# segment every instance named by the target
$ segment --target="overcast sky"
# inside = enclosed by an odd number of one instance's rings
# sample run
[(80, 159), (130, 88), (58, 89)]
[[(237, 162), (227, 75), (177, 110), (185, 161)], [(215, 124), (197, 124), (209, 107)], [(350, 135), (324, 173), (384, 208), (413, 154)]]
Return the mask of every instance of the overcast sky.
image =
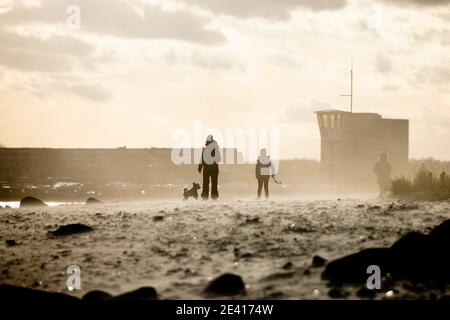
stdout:
[[(303, 157), (319, 159), (320, 155), (320, 138), (313, 110), (334, 108), (348, 110), (348, 99), (339, 96), (349, 91), (349, 66), (353, 58), (355, 71), (355, 112), (377, 112), (386, 117), (410, 118), (410, 157), (432, 157), (450, 160), (450, 0), (244, 0), (152, 0), (148, 1), (90, 0), (34, 0), (22, 1), (0, 0), (0, 143), (10, 147), (131, 147), (172, 146), (171, 133), (180, 128), (192, 130), (194, 121), (201, 121), (204, 126), (221, 130), (237, 128), (267, 128), (280, 129), (281, 157), (286, 158)], [(67, 6), (77, 4), (81, 10), (81, 29), (72, 29), (67, 23)]]

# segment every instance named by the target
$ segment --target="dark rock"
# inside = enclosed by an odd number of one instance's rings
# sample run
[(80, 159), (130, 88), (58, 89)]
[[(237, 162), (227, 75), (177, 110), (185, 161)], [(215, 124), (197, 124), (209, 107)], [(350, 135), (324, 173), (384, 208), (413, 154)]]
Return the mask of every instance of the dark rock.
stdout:
[(0, 296), (3, 304), (8, 301), (17, 303), (18, 301), (22, 302), (42, 303), (53, 302), (72, 303), (76, 303), (80, 301), (78, 298), (68, 295), (60, 293), (42, 291), (33, 289), (20, 287), (9, 285), (4, 284), (0, 284)]
[(56, 230), (47, 232), (49, 235), (57, 237), (70, 235), (82, 233), (93, 231), (94, 229), (88, 226), (81, 224), (69, 224), (60, 227)]
[(369, 265), (377, 265), (381, 268), (382, 274), (386, 269), (387, 253), (390, 249), (380, 248), (376, 248), (374, 249), (366, 249), (354, 254), (329, 262), (322, 274), (322, 279), (329, 280), (338, 283), (362, 283), (366, 281), (369, 275), (366, 272)]
[(312, 260), (312, 267), (323, 267), (326, 263), (327, 260), (317, 255), (315, 255)]
[(152, 218), (154, 222), (160, 222), (164, 220), (164, 216), (155, 216)]
[(158, 295), (156, 290), (152, 287), (144, 287), (133, 291), (124, 293), (120, 295), (114, 297), (110, 300), (154, 300), (158, 299)]
[(245, 222), (247, 224), (255, 224), (260, 223), (260, 221), (259, 217), (254, 217), (252, 218), (248, 217)]
[(15, 240), (9, 239), (7, 240), (5, 240), (5, 242), (8, 247), (18, 245), (18, 244)]
[(429, 245), (428, 236), (415, 232), (411, 232), (401, 238), (391, 246), (389, 254), (389, 271), (395, 278), (412, 279), (418, 280), (426, 278), (426, 273), (430, 272), (429, 267), (430, 260), (428, 249), (429, 251)]
[(244, 254), (240, 255), (240, 258), (245, 259), (249, 259), (253, 257), (253, 254), (250, 252), (245, 252), (247, 253), (242, 253)]
[(289, 262), (285, 263), (282, 267), (283, 269), (288, 270), (292, 269), (293, 267), (293, 266), (292, 262)]
[(303, 273), (303, 275), (309, 276), (310, 274), (311, 276), (311, 271), (309, 269), (305, 269)]
[(376, 292), (375, 290), (371, 290), (366, 287), (362, 287), (357, 291), (356, 295), (360, 298), (368, 299), (372, 299), (375, 298), (376, 294)]
[(283, 279), (287, 279), (292, 278), (295, 274), (295, 272), (291, 272), (293, 271), (289, 272), (284, 272), (274, 273), (267, 276), (262, 279), (264, 281), (270, 281)]
[(103, 202), (95, 198), (91, 197), (90, 197), (86, 200), (86, 204), (91, 205), (102, 204)]
[(245, 285), (241, 277), (237, 275), (226, 273), (212, 280), (209, 284), (204, 290), (204, 294), (205, 293), (209, 295), (226, 296), (238, 295), (245, 292)]
[(99, 290), (95, 290), (87, 293), (83, 296), (82, 300), (87, 301), (91, 301), (108, 300), (112, 298), (113, 296), (110, 294), (104, 291)]
[(329, 290), (328, 294), (331, 298), (336, 299), (342, 299), (346, 298), (350, 296), (350, 293), (347, 291), (341, 288), (333, 288)]
[(20, 208), (39, 207), (47, 207), (47, 205), (39, 199), (30, 196), (22, 199), (20, 203)]
[(322, 274), (322, 278), (338, 283), (364, 283), (369, 276), (366, 272), (368, 266), (373, 265), (379, 266), (382, 275), (390, 274), (393, 281), (400, 280), (405, 280), (421, 282), (431, 282), (439, 285), (443, 285), (450, 282), (450, 260), (447, 256), (448, 248), (450, 244), (450, 220), (448, 220), (436, 227), (427, 235), (416, 232), (409, 233), (402, 237), (389, 248), (381, 248), (367, 249), (333, 261), (329, 263)]
[(441, 248), (449, 248), (447, 247), (450, 242), (450, 220), (447, 220), (441, 224), (433, 229), (430, 233), (429, 235), (429, 239), (431, 243), (431, 245)]

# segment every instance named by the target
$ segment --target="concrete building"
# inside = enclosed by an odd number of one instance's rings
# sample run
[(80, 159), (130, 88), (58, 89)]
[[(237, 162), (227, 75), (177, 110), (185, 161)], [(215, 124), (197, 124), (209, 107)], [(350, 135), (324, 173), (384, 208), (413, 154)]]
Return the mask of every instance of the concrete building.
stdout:
[(373, 167), (378, 158), (380, 153), (384, 152), (388, 153), (394, 176), (403, 172), (407, 167), (409, 156), (409, 120), (399, 119), (384, 119), (381, 115), (374, 113), (355, 113), (335, 110), (316, 111), (321, 137), (321, 163), (328, 172), (334, 182), (346, 182), (350, 181), (367, 182), (374, 181)]

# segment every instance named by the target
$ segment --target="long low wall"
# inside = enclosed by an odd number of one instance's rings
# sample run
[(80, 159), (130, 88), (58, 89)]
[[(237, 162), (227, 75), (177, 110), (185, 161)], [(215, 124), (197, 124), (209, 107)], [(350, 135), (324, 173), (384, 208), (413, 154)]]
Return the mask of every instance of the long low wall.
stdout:
[[(171, 148), (133, 149), (120, 148), (116, 149), (56, 149), (34, 148), (0, 148), (0, 180), (8, 182), (19, 181), (41, 182), (45, 180), (69, 180), (89, 182), (97, 182), (120, 181), (134, 183), (145, 183), (155, 180), (163, 183), (169, 175), (171, 180), (190, 166), (176, 165), (171, 161)], [(229, 153), (236, 153), (236, 150), (224, 150), (225, 155)]]

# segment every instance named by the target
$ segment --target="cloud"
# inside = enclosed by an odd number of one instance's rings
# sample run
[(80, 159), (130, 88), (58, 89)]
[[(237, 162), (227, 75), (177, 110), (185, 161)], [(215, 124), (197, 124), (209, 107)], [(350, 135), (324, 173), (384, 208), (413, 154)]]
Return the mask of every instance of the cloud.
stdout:
[(81, 14), (81, 30), (98, 34), (130, 39), (172, 39), (207, 45), (217, 45), (225, 42), (225, 37), (221, 32), (208, 28), (209, 19), (183, 10), (173, 11), (164, 11), (159, 7), (138, 1), (102, 0), (43, 0), (40, 6), (29, 6), (17, 4), (8, 12), (2, 15), (0, 21), (0, 26), (7, 27), (20, 25), (39, 24), (45, 25), (64, 24), (69, 16), (66, 12), (69, 5), (79, 5)]
[(109, 100), (112, 98), (112, 94), (110, 92), (103, 88), (98, 86), (85, 84), (76, 84), (74, 85), (70, 85), (67, 89), (67, 91), (72, 92), (78, 95), (79, 96), (89, 100), (93, 102), (104, 102)]
[(450, 44), (450, 29), (444, 29), (430, 28), (420, 33), (415, 33), (413, 36), (415, 41), (421, 44), (427, 42), (437, 40), (438, 42), (444, 46), (449, 46)]
[(389, 57), (382, 55), (378, 55), (375, 63), (375, 67), (377, 71), (383, 74), (390, 74), (393, 68), (392, 63)]
[(76, 38), (54, 35), (46, 39), (31, 35), (22, 35), (15, 32), (11, 32), (0, 29), (0, 42), (2, 45), (2, 50), (0, 50), (0, 64), (12, 68), (24, 71), (32, 71), (51, 72), (70, 71), (73, 65), (73, 58), (78, 58), (90, 55), (93, 51), (93, 46), (87, 42)]
[(279, 118), (280, 122), (295, 123), (313, 123), (315, 120), (315, 111), (326, 109), (332, 109), (329, 103), (314, 99), (309, 100), (302, 100), (290, 102), (282, 111)]
[(178, 52), (173, 50), (169, 50), (163, 57), (164, 61), (169, 65), (180, 64), (184, 64), (204, 69), (212, 70), (233, 71), (240, 71), (244, 70), (244, 66), (234, 55), (230, 53), (220, 52), (207, 52), (198, 50), (194, 50), (185, 52)]
[(450, 0), (381, 0), (384, 2), (399, 5), (404, 4), (408, 4), (422, 6), (435, 6), (448, 5), (450, 4)]
[(254, 17), (272, 19), (285, 19), (289, 18), (291, 11), (301, 8), (317, 11), (328, 10), (335, 10), (342, 9), (346, 4), (346, 0), (249, 0), (241, 1), (219, 0), (187, 0), (186, 4), (193, 4), (201, 8), (203, 8), (216, 14), (220, 14), (233, 16), (241, 18), (249, 18)]
[(291, 69), (295, 68), (299, 68), (300, 64), (298, 60), (297, 60), (291, 56), (286, 54), (272, 54), (265, 57), (265, 61), (271, 65), (278, 66), (276, 67)]
[(416, 74), (416, 83), (422, 84), (427, 83), (433, 86), (444, 88), (448, 91), (450, 87), (450, 66), (444, 65), (446, 66), (435, 65), (437, 66), (424, 66), (420, 68)]

